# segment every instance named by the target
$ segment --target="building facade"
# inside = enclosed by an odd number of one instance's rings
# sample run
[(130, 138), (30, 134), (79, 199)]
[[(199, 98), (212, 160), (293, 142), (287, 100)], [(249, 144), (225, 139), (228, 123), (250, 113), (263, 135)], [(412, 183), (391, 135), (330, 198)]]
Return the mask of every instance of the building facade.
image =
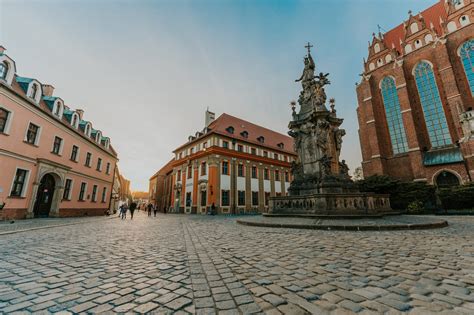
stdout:
[[(214, 120), (214, 113), (207, 111), (205, 129), (188, 138), (188, 142), (174, 150), (174, 159), (164, 168), (158, 172), (151, 178), (152, 182), (157, 183), (161, 182), (164, 197), (161, 201), (160, 207), (169, 205), (169, 210), (177, 212), (206, 214), (214, 205), (217, 212), (230, 214), (268, 211), (269, 197), (274, 196), (286, 195), (291, 180), (290, 167), (296, 157), (293, 147), (293, 139), (288, 136), (284, 135), (227, 114), (223, 114)], [(155, 192), (155, 200), (159, 197), (159, 188)], [(151, 184), (149, 187), (160, 187), (160, 184)]]
[(100, 130), (94, 129), (91, 122), (84, 119), (83, 110), (73, 110), (59, 97), (53, 94), (54, 90), (53, 86), (41, 83), (33, 78), (22, 77), (17, 74), (15, 61), (5, 54), (5, 48), (0, 47), (0, 205), (4, 205), (0, 211), (2, 219), (12, 218), (57, 217), (92, 215), (103, 215), (111, 206), (112, 187), (117, 159), (117, 155), (110, 143), (110, 139), (104, 136)]
[(171, 192), (173, 188), (172, 185), (172, 176), (174, 159), (172, 159), (163, 167), (150, 178), (149, 185), (149, 200), (160, 212), (164, 212), (171, 207)]
[(429, 8), (417, 14), (409, 13), (408, 19), (393, 29), (383, 34), (374, 35), (369, 45), (368, 59), (364, 61), (364, 69), (361, 82), (357, 85), (359, 132), (363, 160), (362, 164), (364, 176), (379, 175), (387, 175), (404, 180), (423, 181), (441, 186), (461, 184), (474, 181), (474, 55), (474, 0), (440, 0)]

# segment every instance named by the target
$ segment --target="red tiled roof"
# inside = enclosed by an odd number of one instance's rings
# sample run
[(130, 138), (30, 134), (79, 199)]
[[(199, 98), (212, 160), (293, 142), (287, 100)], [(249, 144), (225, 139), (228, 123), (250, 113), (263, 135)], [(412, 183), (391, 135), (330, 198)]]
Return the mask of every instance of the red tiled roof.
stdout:
[(150, 179), (150, 180), (158, 176), (159, 175), (165, 175), (170, 171), (173, 169), (173, 165), (171, 164), (176, 160), (173, 158), (165, 165), (154, 174)]
[[(288, 152), (294, 154), (293, 147), (293, 139), (290, 137), (244, 120), (224, 113), (208, 126), (213, 132), (239, 140), (274, 149), (276, 150)], [(234, 133), (232, 134), (226, 130), (230, 126), (234, 128)], [(264, 136), (264, 143), (262, 143), (257, 140), (260, 136)], [(240, 134), (245, 131), (248, 133), (248, 137), (246, 138)], [(283, 149), (278, 147), (278, 143), (283, 143), (284, 147)]]
[[(432, 6), (421, 12), (421, 14), (424, 20), (426, 27), (429, 28), (431, 24), (433, 24), (435, 31), (440, 36), (442, 32), (442, 27), (440, 23), (440, 18), (445, 22), (447, 18), (447, 13), (444, 4), (443, 0), (441, 0)], [(402, 54), (402, 49), (400, 45), (400, 40), (403, 40), (405, 36), (405, 29), (403, 23), (402, 23), (386, 33), (385, 33), (383, 37), (385, 46), (390, 50), (394, 44), (396, 50)]]

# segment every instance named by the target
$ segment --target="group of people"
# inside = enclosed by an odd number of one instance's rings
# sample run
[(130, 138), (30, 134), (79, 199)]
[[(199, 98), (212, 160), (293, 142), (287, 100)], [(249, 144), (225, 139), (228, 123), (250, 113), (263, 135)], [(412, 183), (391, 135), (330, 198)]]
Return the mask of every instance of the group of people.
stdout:
[[(119, 215), (122, 220), (126, 219), (126, 215), (127, 211), (130, 211), (130, 215), (131, 219), (133, 219), (134, 213), (138, 206), (136, 202), (132, 201), (129, 207), (127, 203), (123, 203), (119, 208)], [(151, 213), (153, 210), (155, 218), (158, 210), (158, 208), (154, 206), (150, 202), (144, 209), (148, 212), (148, 216), (151, 217)]]

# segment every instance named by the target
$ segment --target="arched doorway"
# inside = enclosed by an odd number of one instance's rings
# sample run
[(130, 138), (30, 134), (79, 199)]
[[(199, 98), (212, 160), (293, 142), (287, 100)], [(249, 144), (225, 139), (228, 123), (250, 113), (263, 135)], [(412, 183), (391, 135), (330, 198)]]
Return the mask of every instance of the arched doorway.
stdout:
[(457, 186), (461, 183), (460, 182), (457, 176), (451, 172), (447, 171), (441, 171), (436, 177), (436, 185), (441, 188), (444, 188), (453, 186)]
[(43, 177), (38, 188), (36, 199), (34, 207), (34, 217), (48, 217), (50, 212), (54, 194), (56, 182), (52, 174), (47, 174), (43, 176)]

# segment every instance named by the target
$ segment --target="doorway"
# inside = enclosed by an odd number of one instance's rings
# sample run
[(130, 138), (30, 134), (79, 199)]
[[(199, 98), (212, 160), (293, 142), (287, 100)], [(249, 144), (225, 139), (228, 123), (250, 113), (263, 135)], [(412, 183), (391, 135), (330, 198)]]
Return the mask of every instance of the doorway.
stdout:
[(41, 217), (48, 217), (50, 212), (53, 198), (55, 189), (55, 181), (54, 177), (50, 174), (43, 175), (43, 177), (38, 188), (34, 209), (34, 217), (38, 218)]

